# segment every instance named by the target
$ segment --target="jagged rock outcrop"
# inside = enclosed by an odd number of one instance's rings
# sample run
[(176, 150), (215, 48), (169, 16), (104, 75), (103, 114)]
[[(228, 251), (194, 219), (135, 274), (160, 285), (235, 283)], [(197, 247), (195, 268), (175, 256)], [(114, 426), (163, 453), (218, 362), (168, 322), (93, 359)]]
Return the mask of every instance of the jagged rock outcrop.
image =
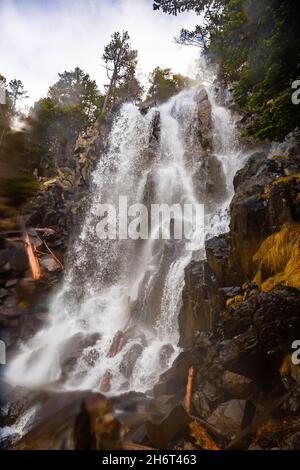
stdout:
[[(300, 249), (300, 177), (300, 157), (298, 152), (280, 156), (256, 153), (251, 156), (243, 169), (238, 172), (234, 181), (235, 192), (230, 209), (231, 215), (230, 232), (207, 241), (206, 245), (207, 261), (193, 261), (186, 270), (186, 275), (182, 309), (179, 316), (180, 344), (187, 349), (166, 376), (161, 378), (160, 388), (166, 388), (182, 399), (183, 385), (174, 383), (173, 378), (179, 368), (187, 376), (189, 366), (195, 368), (193, 404), (195, 414), (216, 426), (233, 448), (246, 448), (255, 444), (262, 448), (282, 447), (290, 449), (293, 441), (297, 447), (296, 432), (299, 432), (300, 414), (299, 398), (300, 388), (299, 366), (293, 364), (291, 358), (293, 341), (300, 338)], [(289, 430), (279, 421), (283, 419), (294, 424)], [(242, 400), (243, 406), (237, 405)]]
[(95, 167), (95, 163), (101, 154), (107, 148), (107, 140), (110, 126), (109, 122), (100, 124), (96, 123), (94, 126), (89, 128), (84, 132), (80, 134), (68, 159), (68, 165), (59, 167), (57, 171), (57, 176), (49, 180), (41, 178), (40, 189), (38, 193), (24, 209), (24, 213), (28, 214), (27, 219), (27, 225), (32, 227), (41, 226), (55, 230), (55, 245), (61, 245), (61, 253), (65, 254), (69, 239), (70, 231), (70, 227), (78, 224), (82, 215), (82, 208), (86, 208), (88, 201), (90, 178), (91, 173)]
[(199, 123), (198, 129), (199, 137), (202, 147), (206, 151), (211, 151), (212, 147), (212, 141), (213, 137), (212, 130), (213, 127), (212, 124), (211, 107), (206, 90), (204, 88), (199, 91), (197, 98), (198, 110), (198, 125)]
[(194, 336), (198, 332), (209, 332), (212, 328), (213, 314), (220, 302), (219, 296), (218, 285), (210, 267), (206, 261), (192, 261), (187, 268), (185, 272), (185, 285), (182, 298), (183, 305), (178, 318), (180, 333), (180, 340), (179, 345), (182, 347), (189, 347), (193, 344)]

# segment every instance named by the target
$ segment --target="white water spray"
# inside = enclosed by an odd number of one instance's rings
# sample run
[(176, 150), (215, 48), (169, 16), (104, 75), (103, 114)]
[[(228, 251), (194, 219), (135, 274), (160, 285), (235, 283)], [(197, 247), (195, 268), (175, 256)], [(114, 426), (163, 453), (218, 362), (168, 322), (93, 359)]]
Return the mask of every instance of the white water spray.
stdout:
[[(197, 117), (199, 88), (195, 87), (180, 93), (158, 108), (150, 110), (144, 117), (133, 104), (124, 104), (111, 130), (109, 150), (106, 155), (101, 156), (93, 176), (91, 203), (80, 236), (71, 249), (71, 260), (62, 289), (52, 300), (49, 311), (48, 324), (27, 343), (23, 345), (8, 369), (6, 378), (10, 383), (34, 388), (54, 386), (59, 390), (88, 389), (98, 390), (105, 374), (109, 371), (111, 392), (116, 393), (127, 390), (146, 391), (154, 385), (162, 372), (169, 367), (179, 351), (177, 344), (179, 337), (177, 317), (181, 307), (184, 282), (184, 271), (193, 256), (192, 252), (185, 249), (184, 243), (162, 240), (99, 240), (96, 235), (97, 209), (100, 202), (117, 204), (119, 195), (127, 195), (130, 204), (148, 201), (167, 204), (202, 203), (194, 187), (194, 179), (200, 160), (207, 157), (197, 140)], [(232, 194), (232, 180), (239, 163), (239, 152), (230, 112), (216, 104), (211, 86), (206, 88), (212, 108), (215, 154), (222, 165), (228, 191), (226, 200), (216, 204), (214, 212), (209, 214), (207, 236), (219, 234), (228, 228), (228, 204)], [(125, 331), (125, 341), (120, 351), (113, 356), (109, 354), (113, 339), (118, 331)], [(156, 141), (153, 132), (153, 124), (159, 112), (160, 139)], [(198, 158), (189, 158), (189, 148), (199, 146)]]

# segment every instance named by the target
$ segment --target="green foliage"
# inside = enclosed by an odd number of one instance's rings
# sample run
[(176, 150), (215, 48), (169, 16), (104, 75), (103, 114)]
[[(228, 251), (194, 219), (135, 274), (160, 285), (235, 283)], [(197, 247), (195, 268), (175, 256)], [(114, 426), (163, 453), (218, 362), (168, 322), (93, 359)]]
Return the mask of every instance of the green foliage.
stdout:
[(111, 42), (105, 46), (104, 52), (102, 57), (105, 64), (109, 79), (113, 78), (117, 81), (123, 79), (127, 74), (129, 69), (136, 66), (137, 62), (137, 51), (131, 49), (130, 42), (129, 32), (125, 31), (121, 34), (119, 31), (112, 34), (111, 38)]
[(154, 10), (158, 10), (160, 9), (164, 12), (169, 14), (176, 15), (180, 13), (192, 10), (196, 12), (198, 15), (204, 12), (208, 9), (212, 12), (218, 11), (226, 2), (226, 0), (173, 0), (154, 0), (153, 7)]
[(49, 177), (56, 173), (58, 167), (66, 164), (68, 152), (74, 144), (80, 132), (81, 132), (94, 123), (100, 114), (104, 99), (104, 97), (99, 91), (96, 82), (89, 77), (84, 71), (77, 67), (72, 71), (66, 71), (59, 75), (59, 80), (49, 89), (48, 96), (37, 101), (32, 109), (27, 122), (30, 126), (30, 140), (32, 153), (34, 154), (42, 173), (47, 169), (46, 173)]
[(165, 101), (176, 94), (189, 85), (191, 81), (187, 78), (179, 74), (174, 74), (170, 68), (161, 69), (160, 67), (156, 67), (150, 75), (149, 79), (150, 87), (148, 91), (147, 100), (152, 100), (160, 103)]
[(82, 125), (85, 126), (92, 124), (96, 119), (99, 114), (101, 105), (103, 101), (103, 97), (99, 91), (96, 82), (90, 78), (91, 77), (78, 67), (77, 67), (72, 71), (59, 74), (59, 81), (49, 88), (48, 96), (52, 101), (52, 105), (58, 110), (67, 114), (71, 114), (74, 113), (80, 115), (82, 121)]
[(18, 101), (28, 97), (27, 95), (27, 91), (25, 91), (24, 86), (21, 80), (14, 79), (9, 82), (9, 91), (8, 93), (11, 98), (13, 108), (15, 108)]
[(32, 172), (36, 164), (30, 143), (30, 138), (27, 129), (17, 132), (11, 128), (12, 120), (17, 119), (25, 125), (25, 118), (19, 113), (17, 113), (15, 107), (17, 100), (24, 96), (24, 88), (21, 81), (17, 80), (12, 80), (7, 88), (5, 77), (0, 76), (0, 78), (6, 87), (6, 103), (0, 106), (0, 206), (1, 214), (10, 214), (14, 213), (15, 209), (25, 202), (33, 193), (36, 189), (38, 183)]
[(273, 99), (269, 101), (267, 106), (263, 106), (262, 110), (259, 114), (247, 127), (245, 132), (245, 136), (250, 136), (252, 135), (261, 140), (268, 140), (283, 141), (288, 131), (294, 130), (300, 124), (300, 109), (291, 103), (291, 92), (289, 87), (280, 93)]
[(1, 193), (7, 198), (9, 198), (10, 202), (14, 207), (22, 205), (28, 199), (37, 191), (38, 187), (38, 182), (36, 178), (32, 175), (17, 175), (13, 177), (9, 178), (1, 178), (1, 186), (0, 195)]
[(112, 100), (114, 102), (132, 101), (137, 103), (141, 100), (144, 90), (144, 89), (136, 76), (136, 72), (135, 68), (132, 68), (122, 80), (119, 84), (115, 86), (113, 93)]
[(102, 58), (104, 62), (108, 79), (110, 80), (109, 85), (106, 86), (107, 89), (106, 98), (103, 104), (102, 112), (104, 113), (108, 107), (110, 108), (117, 102), (128, 100), (136, 101), (140, 100), (143, 92), (143, 89), (136, 76), (137, 60), (137, 51), (131, 48), (129, 35), (127, 31), (123, 31), (123, 33), (117, 32), (113, 33), (110, 43), (105, 46), (104, 52)]
[(166, 13), (177, 16), (177, 14), (193, 10), (197, 15), (201, 15), (201, 24), (197, 25), (194, 31), (189, 31), (185, 29), (181, 29), (180, 38), (176, 41), (183, 44), (203, 46), (205, 52), (207, 48), (207, 41), (210, 35), (213, 26), (219, 24), (220, 13), (222, 12), (224, 6), (227, 2), (227, 0), (154, 0), (153, 5), (153, 10), (161, 10)]
[[(72, 153), (79, 134), (97, 121), (106, 118), (102, 111), (106, 100), (110, 106), (117, 102), (132, 99), (136, 101), (141, 98), (143, 90), (136, 76), (137, 56), (137, 51), (131, 49), (128, 32), (113, 34), (111, 43), (105, 47), (103, 58), (106, 65), (107, 75), (111, 78), (110, 91), (106, 96), (100, 93), (96, 83), (91, 77), (78, 67), (71, 71), (66, 71), (60, 74), (57, 82), (49, 88), (47, 96), (38, 100), (30, 111), (27, 118), (17, 111), (17, 102), (26, 97), (26, 92), (21, 81), (16, 79), (11, 80), (8, 85), (4, 76), (0, 75), (0, 80), (5, 84), (6, 103), (0, 107), (0, 211), (12, 217), (16, 214), (16, 208), (27, 200), (36, 189), (38, 182), (34, 175), (49, 177), (55, 176), (62, 167), (76, 164), (68, 158)], [(22, 122), (23, 128), (17, 132), (12, 124), (17, 121)]]
[(233, 95), (235, 102), (240, 109), (251, 114), (251, 121), (246, 130), (244, 135), (251, 135), (258, 139), (282, 141), (288, 133), (292, 131), (300, 124), (300, 106), (293, 105), (291, 101), (292, 90), (291, 85), (293, 81), (300, 78), (300, 8), (299, 3), (291, 0), (230, 0), (219, 2), (210, 1), (170, 0), (157, 0), (153, 3), (155, 9), (159, 8), (171, 14), (193, 9), (198, 14), (203, 13), (205, 17), (204, 25), (198, 26), (194, 32), (187, 32), (183, 34), (186, 38), (197, 37), (205, 41), (205, 50), (208, 60), (212, 63), (217, 64), (220, 78), (233, 85)]

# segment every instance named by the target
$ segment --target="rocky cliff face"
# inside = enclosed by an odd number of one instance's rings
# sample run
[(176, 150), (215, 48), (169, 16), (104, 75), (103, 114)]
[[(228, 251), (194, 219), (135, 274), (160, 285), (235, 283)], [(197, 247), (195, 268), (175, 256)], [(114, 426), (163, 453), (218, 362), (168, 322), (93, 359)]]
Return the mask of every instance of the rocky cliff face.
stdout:
[[(183, 397), (188, 368), (193, 366), (195, 371), (193, 389), (193, 412), (218, 429), (224, 438), (223, 445), (230, 445), (235, 448), (271, 448), (279, 446), (285, 448), (299, 448), (300, 394), (297, 385), (300, 381), (299, 366), (294, 365), (291, 359), (293, 341), (300, 338), (300, 294), (299, 290), (300, 270), (300, 199), (300, 156), (294, 148), (286, 155), (268, 155), (255, 152), (234, 179), (235, 194), (230, 207), (231, 217), (230, 232), (206, 241), (207, 260), (192, 263), (187, 267), (182, 309), (179, 317), (180, 343), (184, 351), (175, 363), (173, 369), (165, 374), (159, 387), (160, 391), (176, 393)], [(182, 375), (182, 381), (174, 382), (173, 377), (178, 374), (179, 369)]]

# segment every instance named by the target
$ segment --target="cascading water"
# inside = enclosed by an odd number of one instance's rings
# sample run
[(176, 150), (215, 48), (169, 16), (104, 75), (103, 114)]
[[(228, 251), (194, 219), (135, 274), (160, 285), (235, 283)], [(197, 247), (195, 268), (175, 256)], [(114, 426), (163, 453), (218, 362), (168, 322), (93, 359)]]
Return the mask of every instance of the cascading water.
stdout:
[(216, 157), (221, 164), (225, 177), (226, 191), (226, 195), (213, 212), (207, 215), (206, 222), (206, 237), (209, 238), (228, 231), (230, 219), (229, 214), (229, 207), (234, 191), (233, 184), (233, 180), (236, 173), (242, 166), (248, 156), (247, 152), (242, 151), (238, 140), (238, 136), (232, 114), (226, 107), (218, 104), (215, 95), (213, 86), (204, 82), (211, 106), (213, 123), (213, 149)]
[[(109, 151), (101, 157), (94, 172), (91, 190), (91, 203), (79, 237), (71, 249), (70, 262), (61, 291), (52, 299), (49, 311), (48, 324), (27, 343), (23, 345), (8, 369), (6, 377), (10, 383), (34, 388), (53, 386), (60, 390), (81, 389), (98, 389), (106, 381), (106, 389), (114, 393), (128, 390), (145, 391), (153, 386), (162, 372), (169, 367), (179, 351), (177, 344), (179, 337), (177, 318), (182, 302), (181, 296), (184, 283), (184, 271), (193, 256), (192, 250), (187, 250), (184, 243), (173, 240), (100, 240), (97, 236), (96, 227), (99, 220), (99, 203), (108, 203), (118, 207), (119, 196), (127, 196), (128, 205), (142, 203), (187, 204), (205, 203), (205, 181), (198, 181), (196, 190), (194, 182), (201, 161), (208, 157), (202, 149), (197, 136), (197, 121), (199, 86), (180, 93), (164, 104), (143, 115), (134, 104), (124, 104), (110, 132)], [(206, 218), (207, 236), (215, 235), (227, 229), (228, 220), (227, 213), (228, 203), (232, 194), (232, 180), (239, 163), (239, 152), (230, 112), (216, 104), (211, 87), (206, 87), (212, 109), (214, 136), (214, 151), (226, 180), (227, 195), (224, 200), (211, 204)], [(190, 148), (198, 148), (197, 157), (189, 155)], [(200, 250), (202, 246), (196, 244), (195, 249)], [(159, 227), (150, 227), (154, 232)]]

